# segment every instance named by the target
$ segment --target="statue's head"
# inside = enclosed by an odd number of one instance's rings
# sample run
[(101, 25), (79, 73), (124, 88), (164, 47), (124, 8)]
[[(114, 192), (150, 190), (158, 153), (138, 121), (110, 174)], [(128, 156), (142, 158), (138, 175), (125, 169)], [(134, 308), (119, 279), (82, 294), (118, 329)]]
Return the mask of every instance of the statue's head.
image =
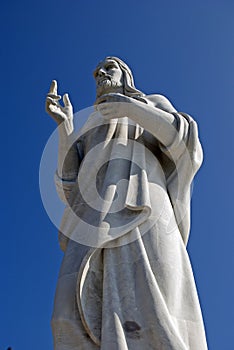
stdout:
[(111, 92), (120, 93), (133, 97), (140, 97), (145, 95), (140, 91), (135, 88), (133, 76), (131, 71), (129, 67), (120, 59), (112, 56), (109, 56), (99, 63), (94, 71), (94, 77), (96, 81), (97, 97), (99, 97), (104, 94), (111, 93)]

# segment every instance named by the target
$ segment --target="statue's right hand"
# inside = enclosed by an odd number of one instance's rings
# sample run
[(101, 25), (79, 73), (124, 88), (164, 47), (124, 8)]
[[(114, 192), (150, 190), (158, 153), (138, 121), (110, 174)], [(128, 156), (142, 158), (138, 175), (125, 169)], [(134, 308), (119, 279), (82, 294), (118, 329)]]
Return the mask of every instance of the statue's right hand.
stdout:
[(57, 94), (57, 81), (53, 80), (50, 87), (49, 93), (47, 94), (46, 101), (46, 112), (55, 120), (57, 124), (60, 124), (65, 121), (70, 124), (71, 123), (72, 125), (73, 117), (73, 110), (68, 94), (63, 94), (63, 98), (64, 108), (59, 102), (61, 96)]

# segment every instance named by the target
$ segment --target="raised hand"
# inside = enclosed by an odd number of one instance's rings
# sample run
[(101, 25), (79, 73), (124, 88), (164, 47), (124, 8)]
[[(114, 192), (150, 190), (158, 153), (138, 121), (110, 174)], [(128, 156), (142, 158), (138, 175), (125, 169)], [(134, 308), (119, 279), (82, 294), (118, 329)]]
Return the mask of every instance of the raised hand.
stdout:
[(63, 100), (64, 106), (63, 106), (58, 102), (61, 98), (61, 96), (57, 94), (57, 81), (53, 80), (50, 87), (49, 93), (47, 94), (46, 101), (46, 111), (56, 122), (59, 125), (64, 122), (66, 129), (71, 131), (72, 128), (73, 130), (73, 109), (68, 94), (64, 94), (63, 96)]

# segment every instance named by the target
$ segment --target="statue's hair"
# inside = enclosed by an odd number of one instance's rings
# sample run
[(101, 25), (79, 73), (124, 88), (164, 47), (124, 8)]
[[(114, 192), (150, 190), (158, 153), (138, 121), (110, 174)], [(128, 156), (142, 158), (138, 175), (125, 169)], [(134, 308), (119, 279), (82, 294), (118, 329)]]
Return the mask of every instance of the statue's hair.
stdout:
[(128, 96), (138, 98), (136, 97), (141, 97), (145, 96), (145, 94), (136, 88), (134, 82), (133, 75), (130, 69), (125, 62), (118, 58), (113, 56), (107, 56), (104, 60), (104, 61), (109, 60), (113, 60), (117, 62), (121, 69), (123, 73), (123, 74), (124, 94)]

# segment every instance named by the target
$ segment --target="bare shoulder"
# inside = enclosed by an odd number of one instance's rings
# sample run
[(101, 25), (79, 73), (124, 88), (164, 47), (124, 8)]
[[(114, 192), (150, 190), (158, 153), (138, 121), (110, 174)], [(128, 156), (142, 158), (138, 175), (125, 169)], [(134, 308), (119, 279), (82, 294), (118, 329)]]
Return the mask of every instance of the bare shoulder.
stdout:
[(151, 94), (153, 95), (148, 95), (146, 96), (147, 100), (149, 100), (154, 106), (155, 107), (163, 110), (170, 113), (176, 112), (176, 110), (172, 104), (168, 99), (168, 98), (162, 95), (158, 94)]

